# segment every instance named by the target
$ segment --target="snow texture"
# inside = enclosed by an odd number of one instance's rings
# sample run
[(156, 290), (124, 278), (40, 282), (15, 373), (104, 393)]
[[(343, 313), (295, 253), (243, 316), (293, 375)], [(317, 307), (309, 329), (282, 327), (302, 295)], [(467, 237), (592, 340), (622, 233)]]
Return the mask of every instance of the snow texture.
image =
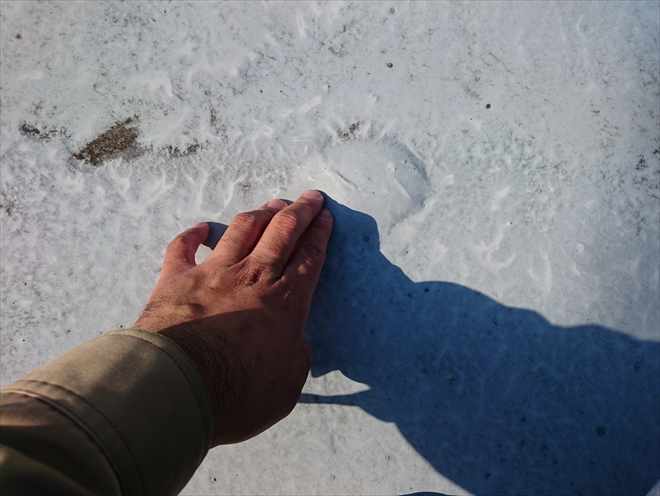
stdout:
[(644, 494), (660, 479), (660, 257), (659, 4), (655, 2), (231, 2), (10, 2), (1, 3), (1, 173), (2, 325), (1, 378), (4, 385), (77, 344), (111, 329), (130, 326), (139, 314), (157, 278), (165, 246), (175, 234), (201, 220), (229, 224), (234, 215), (275, 197), (294, 198), (307, 187), (323, 190), (337, 221), (326, 264), (311, 310), (307, 333), (317, 355), (298, 408), (276, 427), (243, 444), (212, 450), (184, 494)]

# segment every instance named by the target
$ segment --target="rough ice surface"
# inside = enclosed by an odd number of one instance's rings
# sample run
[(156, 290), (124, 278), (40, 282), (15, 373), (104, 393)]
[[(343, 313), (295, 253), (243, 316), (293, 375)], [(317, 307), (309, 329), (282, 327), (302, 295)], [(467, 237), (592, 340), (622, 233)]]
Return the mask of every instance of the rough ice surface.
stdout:
[(157, 277), (166, 244), (178, 232), (200, 220), (228, 223), (235, 214), (275, 197), (294, 198), (305, 188), (323, 189), (336, 219), (336, 227), (307, 328), (317, 356), (299, 405), (286, 420), (249, 442), (211, 451), (184, 494), (404, 494), (424, 492), (447, 494), (645, 494), (660, 477), (660, 265), (659, 4), (655, 2), (412, 2), (87, 3), (14, 1), (1, 3), (1, 70), (2, 385), (79, 343), (111, 329), (130, 326), (140, 312)]

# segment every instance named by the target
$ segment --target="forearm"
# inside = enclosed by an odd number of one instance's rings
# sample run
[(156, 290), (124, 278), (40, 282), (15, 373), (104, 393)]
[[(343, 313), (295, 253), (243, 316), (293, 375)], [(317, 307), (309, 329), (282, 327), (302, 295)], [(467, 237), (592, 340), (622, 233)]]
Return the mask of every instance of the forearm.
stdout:
[[(96, 493), (158, 494), (179, 492), (202, 461), (210, 446), (213, 429), (211, 407), (204, 384), (195, 367), (183, 351), (167, 338), (145, 331), (126, 330), (109, 333), (76, 348), (2, 389), (2, 408), (0, 412), (1, 442), (6, 448), (0, 461), (3, 484), (21, 473), (21, 467), (33, 463), (52, 469), (61, 480), (53, 479), (53, 484), (68, 481), (87, 491)], [(47, 470), (41, 470), (34, 478), (35, 483), (42, 477), (55, 477)]]

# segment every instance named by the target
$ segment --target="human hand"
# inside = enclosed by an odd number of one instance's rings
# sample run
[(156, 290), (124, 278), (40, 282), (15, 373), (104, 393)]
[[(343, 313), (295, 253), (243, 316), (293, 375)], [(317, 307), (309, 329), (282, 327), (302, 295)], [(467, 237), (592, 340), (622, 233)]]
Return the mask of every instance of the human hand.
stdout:
[(214, 414), (213, 446), (244, 441), (262, 432), (289, 414), (296, 404), (309, 371), (313, 354), (310, 344), (301, 341), (313, 294), (322, 268), (333, 222), (330, 212), (322, 209), (324, 197), (318, 192), (310, 189), (289, 206), (283, 200), (273, 200), (254, 211), (237, 215), (211, 254), (199, 266), (195, 262), (195, 252), (208, 235), (209, 225), (200, 223), (177, 236), (167, 247), (160, 277), (144, 311), (135, 323), (134, 328), (161, 333), (179, 345), (197, 366), (209, 392)]

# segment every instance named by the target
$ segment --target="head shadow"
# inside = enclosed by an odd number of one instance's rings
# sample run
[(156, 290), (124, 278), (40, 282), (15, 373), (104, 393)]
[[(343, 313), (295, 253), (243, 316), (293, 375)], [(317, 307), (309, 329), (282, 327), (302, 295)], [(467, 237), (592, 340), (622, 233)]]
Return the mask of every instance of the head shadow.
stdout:
[(533, 494), (645, 494), (660, 477), (660, 345), (642, 341), (600, 326), (555, 327), (534, 311), (504, 306), (468, 287), (439, 281), (415, 283), (381, 254), (376, 220), (327, 198), (325, 206), (334, 214), (335, 226), (309, 316), (306, 335), (316, 351), (311, 373), (316, 377), (336, 369), (355, 381), (367, 384), (371, 390), (350, 395), (334, 396), (302, 395), (300, 402), (356, 405), (379, 419), (395, 423), (404, 437), (440, 473), (474, 494), (512, 493)]

